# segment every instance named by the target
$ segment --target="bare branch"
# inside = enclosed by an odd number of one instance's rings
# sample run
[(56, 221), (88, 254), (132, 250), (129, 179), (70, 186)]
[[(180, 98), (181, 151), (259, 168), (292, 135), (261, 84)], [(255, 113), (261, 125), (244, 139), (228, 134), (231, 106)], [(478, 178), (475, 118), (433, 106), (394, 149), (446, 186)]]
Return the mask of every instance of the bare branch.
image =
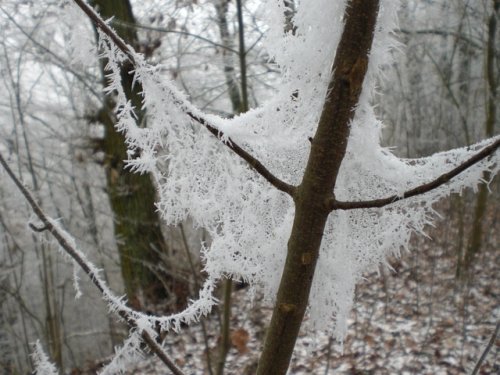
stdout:
[(96, 98), (100, 97), (99, 93), (95, 90), (85, 77), (73, 69), (71, 67), (64, 59), (35, 39), (32, 34), (27, 32), (13, 17), (0, 6), (0, 11), (15, 25), (17, 29), (31, 41), (36, 47), (40, 49), (44, 52), (53, 57), (52, 63), (60, 68), (68, 71), (88, 89)]
[(497, 140), (455, 168), (430, 182), (416, 187), (407, 191), (401, 195), (395, 195), (385, 198), (366, 201), (357, 201), (351, 202), (339, 201), (333, 198), (328, 204), (330, 210), (348, 210), (355, 209), (380, 208), (405, 199), (427, 193), (437, 188), (450, 181), (450, 180), (487, 157), (492, 155), (500, 146), (500, 139)]
[(431, 29), (411, 30), (402, 28), (398, 30), (403, 34), (410, 35), (436, 35), (446, 37), (452, 37), (456, 39), (464, 42), (477, 49), (483, 49), (484, 47), (482, 43), (474, 41), (466, 36), (457, 32), (453, 31), (442, 30), (436, 29)]
[(495, 342), (500, 330), (500, 321), (498, 321), (496, 325), (496, 327), (489, 341), (480, 358), (476, 364), (475, 367), (472, 372), (471, 375), (477, 375), (479, 371), (481, 366), (492, 347)]
[(36, 232), (43, 232), (50, 229), (48, 227), (44, 225), (39, 227), (32, 223), (27, 224), (29, 225), (30, 229), (31, 229)]
[[(243, 149), (230, 138), (228, 136), (227, 141), (223, 141), (225, 145), (229, 148), (249, 164), (249, 166), (275, 187), (279, 190), (288, 194), (293, 197), (296, 188), (293, 186), (281, 180), (275, 176), (258, 160)], [(215, 127), (210, 124), (203, 118), (196, 115), (191, 112), (187, 112), (188, 116), (201, 124), (211, 133), (215, 136), (220, 139), (225, 135)]]
[[(103, 295), (107, 295), (108, 288), (101, 279), (87, 262), (79, 253), (79, 251), (70, 244), (66, 237), (53, 223), (38, 204), (33, 196), (15, 175), (1, 154), (0, 155), (0, 163), (32, 208), (35, 214), (43, 224), (42, 228), (31, 224), (30, 227), (37, 232), (47, 230), (52, 234), (59, 244), (64, 250), (80, 267), (88, 276), (92, 282), (99, 290)], [(147, 331), (141, 330), (141, 336), (146, 344), (175, 375), (185, 375), (169, 357), (163, 349)], [(121, 309), (116, 312), (128, 325), (131, 328), (139, 328), (136, 320), (127, 310)]]
[[(190, 118), (203, 126), (211, 133), (219, 139), (224, 144), (241, 158), (247, 162), (250, 166), (253, 169), (272, 185), (279, 190), (293, 197), (295, 191), (295, 187), (281, 180), (270, 172), (261, 162), (234, 142), (231, 138), (225, 137), (224, 133), (206, 119), (190, 111), (185, 112)], [(133, 65), (137, 65), (134, 55), (134, 52), (102, 19), (84, 0), (75, 0), (74, 1), (99, 29), (111, 39), (115, 44), (130, 60)]]
[(193, 37), (193, 38), (198, 39), (214, 46), (222, 49), (227, 50), (238, 55), (238, 51), (234, 49), (213, 41), (200, 35), (195, 34), (180, 30), (174, 30), (166, 28), (150, 26), (136, 23), (134, 24), (114, 19), (111, 22), (114, 24), (123, 26), (134, 29), (141, 29), (163, 33), (169, 33), (176, 34)]
[(137, 62), (135, 61), (134, 52), (132, 48), (126, 44), (126, 42), (112, 30), (100, 16), (83, 0), (73, 0), (78, 6), (90, 19), (95, 25), (99, 29), (107, 35), (123, 53), (127, 55), (127, 56), (135, 66)]

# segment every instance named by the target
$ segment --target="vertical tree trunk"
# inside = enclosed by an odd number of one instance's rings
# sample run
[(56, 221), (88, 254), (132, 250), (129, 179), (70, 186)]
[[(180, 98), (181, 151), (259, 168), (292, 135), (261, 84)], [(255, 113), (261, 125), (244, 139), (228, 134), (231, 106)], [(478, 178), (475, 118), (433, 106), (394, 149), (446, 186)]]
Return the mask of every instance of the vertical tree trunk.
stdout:
[(347, 3), (345, 14), (345, 27), (337, 50), (333, 67), (333, 77), (329, 85), (328, 92), (316, 133), (312, 141), (311, 150), (303, 179), (295, 193), (295, 217), (288, 245), (287, 257), (278, 292), (275, 306), (257, 371), (257, 375), (278, 375), (286, 373), (307, 305), (324, 229), (329, 213), (326, 202), (332, 197), (341, 163), (345, 155), (350, 129), (350, 123), (354, 116), (354, 110), (359, 98), (368, 64), (368, 56), (371, 48), (379, 6), (379, 0), (352, 0)]
[[(488, 36), (486, 56), (486, 77), (488, 92), (486, 111), (485, 132), (487, 137), (493, 137), (496, 119), (497, 103), (497, 91), (498, 83), (495, 71), (495, 44), (497, 28), (497, 21), (500, 15), (500, 0), (492, 0), (493, 8), (488, 24)], [(465, 271), (462, 276), (466, 277), (470, 276), (469, 270), (472, 266), (476, 254), (481, 250), (483, 234), (483, 224), (487, 206), (488, 194), (488, 186), (485, 184), (481, 184), (478, 192), (471, 233), (469, 239), (464, 259), (464, 265)], [(489, 173), (485, 172), (483, 176), (484, 181), (489, 181), (491, 177)]]
[[(104, 253), (103, 247), (99, 235), (99, 231), (97, 225), (97, 214), (94, 206), (93, 199), (89, 183), (90, 177), (86, 168), (85, 167), (84, 174), (85, 181), (82, 185), (84, 196), (82, 202), (82, 210), (88, 224), (89, 229), (89, 233), (92, 239), (92, 242), (98, 252), (99, 258), (97, 265), (103, 270), (102, 275), (105, 281), (109, 284), (108, 274), (105, 268)], [(111, 347), (113, 351), (115, 347), (119, 345), (121, 337), (120, 330), (120, 323), (115, 320), (114, 317), (109, 314), (107, 316)], [(76, 181), (75, 183), (75, 189), (76, 187)]]
[(231, 36), (229, 30), (227, 18), (228, 6), (229, 0), (217, 0), (213, 3), (216, 10), (219, 32), (221, 40), (221, 44), (225, 47), (222, 51), (222, 57), (224, 68), (224, 72), (226, 83), (234, 114), (245, 112), (243, 109), (243, 104), (242, 95), (240, 92), (240, 88), (236, 79), (234, 61), (232, 54), (233, 43), (231, 41)]
[[(239, 88), (235, 76), (234, 59), (227, 55), (232, 47), (227, 19), (228, 5), (228, 0), (216, 1), (215, 5), (222, 45), (227, 47), (223, 52), (224, 71), (229, 94), (232, 105), (233, 114), (237, 114), (247, 112), (249, 108), (246, 66), (246, 58), (243, 15), (242, 0), (237, 0), (236, 2), (238, 25), (238, 55), (240, 70), (240, 83)], [(231, 346), (230, 335), (231, 299), (233, 287), (233, 283), (231, 279), (227, 279), (224, 284), (224, 303), (223, 316), (221, 330), (221, 340), (219, 354), (217, 360), (216, 375), (223, 375), (227, 354)]]
[(46, 333), (51, 355), (57, 366), (63, 368), (62, 345), (61, 318), (59, 312), (59, 308), (56, 295), (56, 286), (54, 280), (54, 273), (52, 261), (52, 256), (49, 250), (44, 243), (41, 244), (42, 262), (42, 270), (45, 308), (46, 312), (45, 322), (46, 324)]
[[(124, 160), (128, 159), (126, 143), (124, 135), (116, 131), (113, 112), (114, 104), (111, 97), (107, 97), (98, 117), (105, 128), (105, 137), (102, 143), (102, 150), (105, 154), (105, 166), (108, 192), (111, 206), (114, 216), (114, 226), (124, 282), (127, 296), (133, 302), (138, 302), (138, 291), (144, 291), (145, 298), (154, 300), (159, 297), (163, 297), (165, 293), (158, 279), (148, 266), (157, 266), (160, 260), (159, 253), (166, 251), (167, 246), (161, 228), (161, 220), (155, 206), (156, 190), (150, 176), (130, 172), (124, 169)], [(128, 43), (137, 48), (138, 40), (135, 29), (131, 27), (135, 22), (129, 0), (93, 0), (92, 3), (105, 20), (113, 16), (115, 21), (114, 27), (119, 35)], [(123, 86), (127, 96), (135, 108), (139, 123), (143, 123), (145, 119), (141, 109), (141, 86), (133, 81), (132, 67), (125, 64), (122, 68), (122, 78)], [(105, 61), (102, 66), (104, 76)]]
[(295, 34), (295, 27), (293, 23), (293, 19), (295, 12), (295, 5), (294, 0), (284, 0), (285, 10), (285, 24), (284, 31), (287, 32), (292, 32), (292, 34)]

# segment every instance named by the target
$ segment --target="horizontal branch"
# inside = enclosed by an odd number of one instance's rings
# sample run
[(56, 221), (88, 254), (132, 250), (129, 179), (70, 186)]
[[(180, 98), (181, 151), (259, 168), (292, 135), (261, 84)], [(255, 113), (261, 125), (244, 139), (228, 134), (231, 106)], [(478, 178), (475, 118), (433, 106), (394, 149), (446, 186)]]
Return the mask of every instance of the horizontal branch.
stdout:
[(328, 205), (330, 210), (346, 210), (357, 209), (380, 208), (405, 199), (424, 194), (438, 188), (477, 163), (493, 154), (500, 146), (500, 139), (497, 140), (455, 168), (430, 182), (416, 187), (405, 192), (401, 195), (395, 195), (385, 198), (366, 201), (355, 201), (351, 202), (339, 201), (335, 199), (331, 199)]
[[(403, 28), (398, 31), (406, 35), (435, 35), (445, 37), (451, 37), (456, 39), (454, 40), (459, 40), (465, 43), (478, 50), (484, 50), (486, 42), (481, 41), (477, 41), (477, 42), (466, 36), (457, 32), (437, 29), (428, 29), (414, 30), (406, 29)], [(500, 56), (500, 53), (494, 52), (496, 56)]]
[[(203, 126), (211, 133), (236, 154), (250, 165), (256, 172), (277, 189), (288, 194), (293, 197), (295, 187), (281, 180), (270, 172), (261, 162), (234, 142), (229, 138), (225, 136), (223, 132), (219, 130), (206, 119), (191, 112), (185, 113), (193, 120), (197, 122)], [(137, 65), (134, 55), (134, 51), (125, 43), (123, 39), (118, 36), (86, 2), (82, 0), (73, 0), (100, 30), (110, 38), (115, 44), (130, 60), (133, 65)]]
[(116, 25), (124, 26), (128, 28), (136, 30), (137, 29), (141, 29), (163, 33), (169, 33), (192, 37), (200, 40), (219, 48), (229, 51), (238, 55), (238, 51), (234, 49), (213, 41), (200, 35), (195, 34), (185, 31), (179, 30), (175, 30), (166, 28), (149, 26), (141, 24), (122, 21), (115, 19), (114, 18), (111, 22)]
[[(70, 243), (66, 237), (53, 223), (38, 204), (33, 196), (17, 177), (7, 163), (0, 153), (0, 163), (29, 204), (38, 218), (44, 225), (40, 227), (29, 225), (32, 229), (38, 232), (46, 230), (50, 232), (64, 251), (74, 260), (87, 275), (103, 296), (107, 296), (107, 287), (92, 268), (90, 264), (80, 255), (78, 250)], [(175, 375), (185, 375), (169, 357), (164, 350), (146, 330), (141, 330), (141, 336), (146, 344)], [(135, 318), (126, 310), (121, 309), (116, 312), (132, 329), (137, 329), (139, 326)]]
[(483, 45), (478, 43), (474, 41), (462, 34), (458, 33), (454, 31), (441, 30), (437, 29), (431, 29), (411, 30), (402, 28), (398, 30), (403, 34), (410, 35), (414, 34), (417, 35), (436, 35), (446, 37), (452, 37), (456, 39), (461, 40), (469, 44), (473, 47), (477, 49), (482, 49)]
[[(272, 185), (279, 190), (288, 194), (293, 197), (295, 191), (295, 187), (281, 180), (271, 173), (260, 161), (255, 158), (233, 141), (230, 137), (226, 137), (226, 140), (221, 140), (224, 144), (240, 157), (248, 163), (251, 168), (252, 168)], [(211, 125), (204, 119), (195, 115), (191, 112), (187, 112), (188, 116), (205, 127), (208, 131), (218, 138), (221, 139), (225, 135), (215, 127)]]

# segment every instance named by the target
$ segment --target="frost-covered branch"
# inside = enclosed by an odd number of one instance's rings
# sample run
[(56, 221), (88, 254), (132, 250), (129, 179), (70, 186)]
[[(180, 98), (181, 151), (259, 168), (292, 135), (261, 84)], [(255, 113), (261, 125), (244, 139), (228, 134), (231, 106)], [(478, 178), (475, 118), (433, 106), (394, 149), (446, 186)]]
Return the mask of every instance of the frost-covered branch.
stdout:
[(50, 362), (48, 357), (43, 350), (42, 346), (38, 339), (34, 345), (34, 350), (31, 355), (35, 369), (35, 374), (40, 375), (58, 375), (58, 372), (54, 364)]
[(344, 26), (333, 62), (332, 74), (316, 131), (311, 142), (311, 148), (301, 184), (296, 195), (294, 220), (287, 246), (287, 255), (276, 298), (275, 305), (257, 371), (257, 375), (286, 374), (303, 319), (309, 302), (324, 233), (327, 224), (329, 213), (323, 206), (337, 184), (340, 170), (345, 158), (351, 129), (350, 125), (356, 113), (355, 109), (362, 93), (369, 62), (368, 57), (371, 51), (379, 12), (379, 0), (351, 0), (346, 5), (344, 11)]
[[(267, 181), (277, 189), (293, 197), (295, 190), (294, 186), (283, 181), (272, 173), (257, 159), (227, 136), (198, 111), (194, 110), (186, 110), (185, 114), (193, 120), (206, 128), (209, 132), (215, 136), (225, 145), (241, 158), (247, 162), (249, 166), (253, 169)], [(131, 47), (127, 45), (123, 39), (119, 37), (115, 31), (83, 0), (74, 0), (80, 9), (88, 16), (98, 29), (102, 31), (115, 45), (120, 51), (124, 53), (133, 65), (137, 68), (140, 64), (135, 55), (135, 53)], [(179, 107), (184, 107), (182, 98), (177, 100), (174, 97), (174, 100), (178, 101)]]
[[(107, 60), (107, 92), (112, 92), (116, 100), (117, 129), (124, 132), (130, 152), (129, 168), (142, 173), (151, 173), (159, 189), (158, 208), (167, 224), (177, 224), (189, 217), (196, 226), (206, 228), (212, 239), (202, 250), (205, 271), (208, 277), (197, 301), (181, 314), (161, 319), (129, 312), (148, 333), (153, 321), (167, 330), (195, 320), (213, 306), (215, 282), (227, 277), (242, 279), (263, 290), (266, 300), (276, 303), (257, 374), (286, 374), (303, 318), (308, 311), (308, 330), (327, 330), (341, 342), (345, 337), (356, 284), (365, 272), (384, 263), (388, 256), (408, 247), (410, 236), (431, 222), (434, 202), (446, 195), (479, 184), (485, 170), (497, 175), (500, 168), (496, 156), (488, 159), (498, 147), (498, 138), (491, 139), (472, 148), (455, 150), (412, 161), (400, 159), (379, 144), (382, 122), (377, 119), (373, 104), (377, 87), (385, 67), (392, 62), (391, 48), (398, 45), (392, 35), (397, 26), (398, 0), (302, 0), (294, 13), (292, 30), (284, 32), (286, 17), (283, 0), (265, 1), (267, 31), (264, 46), (281, 74), (276, 94), (258, 108), (231, 119), (225, 119), (200, 112), (171, 82), (166, 82), (159, 67), (150, 65), (130, 47), (82, 0), (74, 0), (99, 28), (101, 57)], [(123, 62), (129, 58), (134, 67), (134, 79), (142, 85), (143, 98), (142, 109), (148, 112), (148, 128), (138, 127), (134, 104), (128, 99), (123, 86)], [(409, 199), (394, 207), (388, 204), (416, 195), (420, 205)], [(375, 215), (369, 210), (353, 209), (385, 206)], [(230, 150), (220, 148), (213, 136), (217, 137)], [(247, 163), (266, 181), (254, 177)], [(293, 201), (279, 192), (293, 195)], [(233, 153), (248, 162), (241, 163)], [(126, 306), (113, 304), (129, 311)], [(204, 126), (211, 134), (200, 129)]]
[[(233, 141), (230, 137), (226, 139), (228, 140), (223, 143), (244, 160), (259, 174), (268, 181), (268, 182), (279, 190), (293, 196), (295, 191), (295, 187), (281, 180), (274, 175), (259, 161)], [(188, 111), (189, 116), (196, 121), (205, 126), (208, 131), (220, 139), (225, 135), (215, 127), (211, 125), (207, 120)]]
[(29, 225), (34, 231), (49, 231), (57, 241), (63, 250), (73, 259), (88, 276), (92, 282), (102, 294), (106, 301), (114, 305), (115, 311), (129, 326), (133, 330), (138, 330), (143, 340), (146, 344), (175, 375), (183, 375), (184, 373), (179, 369), (168, 355), (147, 330), (143, 323), (139, 322), (136, 317), (132, 314), (133, 310), (127, 308), (116, 303), (119, 299), (112, 294), (108, 287), (99, 275), (98, 271), (75, 246), (74, 241), (65, 233), (59, 227), (55, 221), (47, 216), (28, 189), (25, 187), (13, 172), (1, 154), (0, 155), (0, 163), (14, 183), (31, 206), (35, 214), (42, 223), (42, 226)]
[(500, 146), (500, 138), (497, 138), (497, 140), (485, 147), (480, 151), (450, 171), (441, 175), (430, 182), (416, 187), (407, 191), (400, 195), (394, 195), (384, 198), (365, 201), (357, 201), (349, 202), (332, 199), (329, 203), (330, 210), (348, 210), (357, 209), (380, 208), (405, 199), (424, 194), (433, 190), (443, 185), (466, 170), (493, 154)]
[(125, 43), (125, 41), (107, 25), (105, 21), (83, 0), (73, 0), (83, 12), (88, 16), (98, 29), (102, 30), (115, 44), (123, 53), (125, 53), (135, 66), (136, 62), (133, 49)]
[(27, 32), (27, 30), (17, 22), (13, 16), (0, 7), (0, 11), (7, 17), (26, 38), (30, 40), (33, 45), (40, 49), (53, 58), (53, 63), (60, 68), (70, 72), (74, 77), (84, 85), (87, 90), (88, 90), (97, 98), (99, 97), (99, 93), (88, 81), (82, 74), (78, 72), (69, 65), (64, 59), (49, 48), (43, 44), (34, 37), (32, 33)]

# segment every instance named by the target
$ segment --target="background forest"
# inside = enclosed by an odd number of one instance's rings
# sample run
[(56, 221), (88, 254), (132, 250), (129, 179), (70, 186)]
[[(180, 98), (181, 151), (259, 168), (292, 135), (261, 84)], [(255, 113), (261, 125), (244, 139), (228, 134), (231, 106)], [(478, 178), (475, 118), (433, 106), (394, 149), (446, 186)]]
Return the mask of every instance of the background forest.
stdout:
[[(133, 174), (123, 166), (129, 156), (123, 135), (115, 130), (114, 97), (104, 95), (106, 62), (95, 55), (96, 32), (91, 23), (77, 23), (63, 1), (4, 0), (0, 2), (0, 151), (44, 208), (67, 232), (71, 233), (117, 294), (126, 296), (130, 306), (145, 313), (166, 314), (181, 310), (197, 296), (205, 276), (199, 249), (212, 240), (203, 228), (194, 228), (189, 219), (176, 227), (164, 225), (155, 207), (157, 187), (148, 174)], [(327, 335), (301, 335), (289, 371), (294, 374), (344, 373), (349, 374), (452, 374), (471, 373), (497, 326), (500, 313), (499, 190), (498, 178), (477, 191), (454, 195), (434, 206), (442, 218), (421, 237), (412, 237), (410, 252), (390, 260), (390, 264), (359, 285), (343, 348)], [(411, 158), (472, 144), (499, 133), (498, 88), (500, 81), (500, 0), (405, 0), (400, 10), (399, 48), (394, 51), (394, 64), (385, 67), (376, 102), (377, 115), (385, 125), (383, 145), (391, 147), (397, 156)], [(0, 174), (0, 374), (24, 374), (33, 370), (33, 345), (38, 339), (53, 363), (67, 374), (95, 373), (127, 335), (125, 327), (110, 314), (98, 291), (74, 269), (50, 235), (30, 230), (32, 211), (4, 172)], [(162, 74), (175, 81), (194, 104), (208, 112), (231, 118), (256, 107), (275, 95), (279, 72), (261, 46), (266, 29), (259, 1), (199, 0), (92, 0), (93, 4), (123, 39), (154, 64), (162, 64)], [(171, 334), (166, 338), (175, 362), (189, 374), (253, 374), (271, 309), (258, 293), (251, 296), (245, 283), (226, 281), (218, 290), (219, 308), (197, 325), (182, 328), (180, 334)], [(486, 374), (500, 372), (498, 338), (479, 370)], [(133, 84), (132, 66), (122, 66), (122, 79), (130, 83), (127, 97), (140, 108), (140, 84)], [(130, 373), (162, 373), (156, 360), (143, 359)], [(80, 277), (81, 298), (75, 299), (74, 282)], [(147, 114), (138, 112), (138, 122), (147, 125)], [(294, 8), (293, 0), (284, 0), (291, 15)]]

